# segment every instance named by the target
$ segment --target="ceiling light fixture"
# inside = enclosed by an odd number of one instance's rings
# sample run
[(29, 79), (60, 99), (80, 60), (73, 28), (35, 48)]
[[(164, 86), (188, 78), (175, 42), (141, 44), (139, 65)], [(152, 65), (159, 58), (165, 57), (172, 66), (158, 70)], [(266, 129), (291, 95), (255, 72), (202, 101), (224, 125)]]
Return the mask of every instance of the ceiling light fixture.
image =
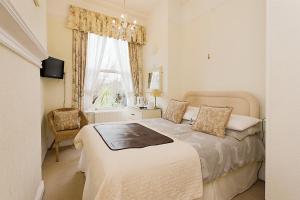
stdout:
[(126, 13), (126, 2), (127, 1), (123, 0), (123, 12), (125, 12), (120, 15), (119, 24), (114, 18), (112, 21), (113, 28), (116, 29), (120, 36), (124, 37), (126, 36), (126, 32), (131, 35), (135, 30), (137, 22), (137, 20), (133, 20), (133, 23), (129, 23), (128, 21), (128, 17)]

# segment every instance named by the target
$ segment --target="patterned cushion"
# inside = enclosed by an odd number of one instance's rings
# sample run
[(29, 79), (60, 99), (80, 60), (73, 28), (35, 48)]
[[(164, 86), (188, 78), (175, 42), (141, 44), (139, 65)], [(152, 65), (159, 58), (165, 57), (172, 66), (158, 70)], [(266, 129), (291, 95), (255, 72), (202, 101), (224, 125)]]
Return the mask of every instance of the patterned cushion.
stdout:
[(189, 103), (187, 102), (179, 101), (172, 99), (169, 103), (167, 109), (164, 114), (163, 117), (165, 119), (176, 123), (180, 123), (182, 120), (184, 114), (186, 110)]
[(56, 131), (70, 130), (74, 129), (78, 129), (80, 126), (79, 112), (78, 109), (73, 109), (75, 110), (65, 111), (61, 111), (59, 110), (53, 111), (54, 121), (54, 123)]
[(192, 127), (192, 129), (198, 131), (214, 135), (220, 137), (224, 137), (225, 135), (225, 129), (230, 117), (232, 110), (232, 108), (226, 107), (217, 107), (205, 106), (201, 106), (200, 111), (197, 118)]

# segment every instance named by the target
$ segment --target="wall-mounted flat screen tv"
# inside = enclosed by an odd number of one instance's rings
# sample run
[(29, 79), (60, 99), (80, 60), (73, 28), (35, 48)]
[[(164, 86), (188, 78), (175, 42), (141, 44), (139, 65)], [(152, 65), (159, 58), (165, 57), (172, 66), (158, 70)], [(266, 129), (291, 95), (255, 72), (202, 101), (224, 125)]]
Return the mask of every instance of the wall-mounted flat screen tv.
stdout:
[(42, 61), (42, 68), (40, 71), (41, 78), (42, 77), (46, 77), (50, 78), (63, 79), (64, 71), (64, 61), (62, 60), (51, 57), (48, 58)]

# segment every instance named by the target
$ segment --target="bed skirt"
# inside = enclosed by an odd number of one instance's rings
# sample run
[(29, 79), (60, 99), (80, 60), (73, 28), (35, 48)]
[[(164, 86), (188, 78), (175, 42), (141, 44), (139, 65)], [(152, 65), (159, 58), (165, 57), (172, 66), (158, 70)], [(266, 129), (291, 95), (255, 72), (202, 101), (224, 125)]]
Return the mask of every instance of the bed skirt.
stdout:
[(257, 180), (257, 176), (261, 163), (262, 162), (256, 162), (247, 165), (218, 178), (212, 182), (206, 183), (203, 186), (203, 196), (198, 200), (229, 200), (233, 198), (237, 195), (245, 191), (251, 187)]

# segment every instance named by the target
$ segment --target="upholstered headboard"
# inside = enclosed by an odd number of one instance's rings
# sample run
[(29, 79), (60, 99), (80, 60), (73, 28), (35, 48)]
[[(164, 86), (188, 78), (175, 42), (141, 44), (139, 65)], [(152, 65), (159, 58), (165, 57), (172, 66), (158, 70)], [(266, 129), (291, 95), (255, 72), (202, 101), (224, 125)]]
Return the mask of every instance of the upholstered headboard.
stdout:
[(224, 91), (191, 91), (186, 93), (183, 100), (190, 102), (190, 105), (193, 106), (207, 105), (214, 106), (226, 106), (233, 107), (233, 113), (236, 114), (245, 115), (259, 118), (260, 113), (259, 102), (254, 96), (247, 92), (237, 91), (226, 92)]

